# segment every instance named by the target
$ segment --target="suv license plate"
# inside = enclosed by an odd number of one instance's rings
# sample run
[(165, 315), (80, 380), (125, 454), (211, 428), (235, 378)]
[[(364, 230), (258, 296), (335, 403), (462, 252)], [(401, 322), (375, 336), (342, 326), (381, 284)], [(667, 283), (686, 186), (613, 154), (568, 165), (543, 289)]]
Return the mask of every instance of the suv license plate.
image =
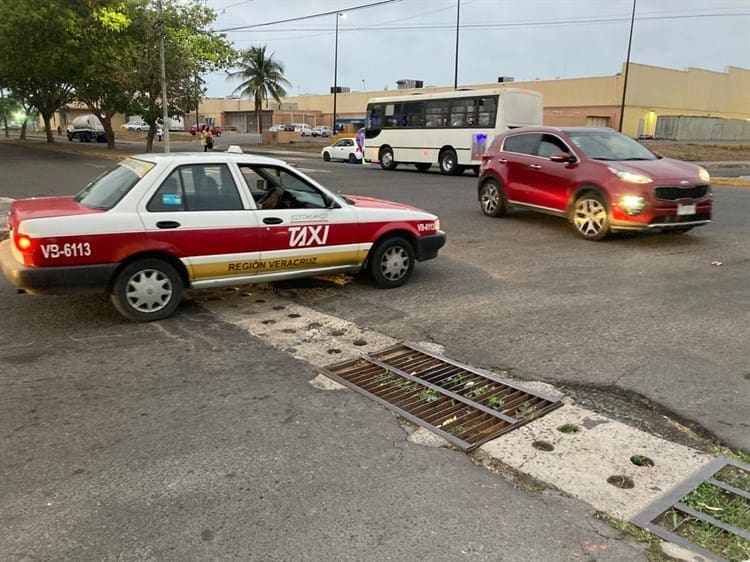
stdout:
[(677, 215), (679, 216), (692, 215), (696, 214), (696, 204), (686, 205), (682, 204), (678, 204), (677, 211)]

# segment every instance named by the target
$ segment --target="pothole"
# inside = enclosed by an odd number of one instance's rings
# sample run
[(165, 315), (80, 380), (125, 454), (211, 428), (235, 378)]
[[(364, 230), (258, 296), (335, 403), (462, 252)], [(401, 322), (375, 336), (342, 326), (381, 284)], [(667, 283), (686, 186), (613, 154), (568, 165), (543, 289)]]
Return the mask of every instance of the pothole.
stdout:
[(262, 324), (266, 324), (267, 325), (277, 323), (275, 322), (277, 321), (272, 319), (262, 320)]
[(282, 332), (288, 334), (292, 334), (296, 333), (296, 330), (292, 328), (286, 328), (282, 330)]
[(635, 487), (634, 481), (630, 477), (623, 475), (614, 475), (607, 478), (607, 483), (618, 488), (625, 489), (631, 489)]
[(335, 329), (330, 332), (330, 335), (336, 337), (343, 336), (346, 332), (343, 330), (339, 329)]
[(546, 441), (541, 440), (537, 440), (532, 443), (532, 447), (538, 450), (548, 452), (553, 451), (555, 447), (550, 443)]
[(651, 467), (655, 466), (655, 462), (650, 458), (646, 456), (642, 455), (634, 455), (630, 457), (630, 460), (634, 465), (642, 467)]
[(276, 305), (272, 307), (274, 311), (275, 310), (278, 311), (278, 310), (282, 310), (286, 307), (282, 305)]
[(341, 352), (341, 350), (336, 348), (331, 348), (327, 350), (327, 353), (331, 355), (340, 354)]
[(255, 303), (260, 303), (258, 304), (264, 303), (267, 301), (264, 299), (257, 299), (256, 298)]
[(298, 313), (290, 313), (292, 314), (288, 314), (288, 318), (294, 318), (292, 319), (300, 318), (302, 315)]
[(306, 327), (311, 330), (314, 329), (318, 329), (322, 327), (322, 324), (318, 322), (312, 322)]
[(359, 346), (359, 347), (367, 345), (367, 341), (363, 339), (357, 339), (352, 342), (354, 346)]

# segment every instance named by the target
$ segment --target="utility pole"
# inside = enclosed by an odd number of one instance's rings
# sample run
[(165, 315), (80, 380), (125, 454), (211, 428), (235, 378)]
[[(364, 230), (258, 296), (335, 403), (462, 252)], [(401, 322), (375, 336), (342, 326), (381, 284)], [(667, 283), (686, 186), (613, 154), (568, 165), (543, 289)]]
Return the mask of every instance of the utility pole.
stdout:
[(169, 116), (167, 94), (167, 89), (164, 40), (165, 36), (165, 29), (162, 4), (161, 0), (156, 0), (158, 13), (159, 33), (160, 69), (161, 92), (163, 111), (163, 121), (162, 125), (164, 137), (164, 152), (169, 153), (170, 149), (169, 122)]
[(454, 89), (457, 89), (458, 79), (459, 48), (459, 35), (460, 13), (460, 0), (457, 0), (456, 30), (455, 62), (454, 85)]
[(620, 110), (620, 114), (618, 131), (622, 133), (623, 126), (625, 106), (628, 78), (629, 66), (631, 51), (632, 39), (636, 6), (636, 0), (633, 0), (629, 38), (627, 52), (625, 68), (622, 98)]

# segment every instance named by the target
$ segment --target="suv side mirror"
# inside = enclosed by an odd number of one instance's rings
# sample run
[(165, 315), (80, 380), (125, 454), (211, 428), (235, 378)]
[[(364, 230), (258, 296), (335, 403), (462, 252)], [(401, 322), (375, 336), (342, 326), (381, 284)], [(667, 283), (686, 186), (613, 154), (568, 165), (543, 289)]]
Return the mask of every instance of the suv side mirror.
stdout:
[(549, 159), (554, 162), (564, 162), (569, 163), (576, 162), (577, 159), (574, 155), (563, 152), (559, 152), (551, 155)]

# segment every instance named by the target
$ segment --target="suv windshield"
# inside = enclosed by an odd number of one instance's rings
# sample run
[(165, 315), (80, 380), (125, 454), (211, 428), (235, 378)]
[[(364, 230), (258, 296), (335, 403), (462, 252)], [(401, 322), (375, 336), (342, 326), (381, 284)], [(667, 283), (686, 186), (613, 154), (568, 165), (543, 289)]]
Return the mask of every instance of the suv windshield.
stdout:
[(659, 158), (642, 145), (629, 137), (613, 131), (593, 130), (589, 131), (566, 131), (567, 135), (578, 149), (591, 159), (613, 161), (636, 160), (655, 160)]
[(115, 206), (126, 193), (149, 171), (154, 167), (154, 163), (129, 158), (123, 161), (116, 167), (100, 176), (89, 184), (73, 198), (80, 204), (91, 208), (107, 210)]

